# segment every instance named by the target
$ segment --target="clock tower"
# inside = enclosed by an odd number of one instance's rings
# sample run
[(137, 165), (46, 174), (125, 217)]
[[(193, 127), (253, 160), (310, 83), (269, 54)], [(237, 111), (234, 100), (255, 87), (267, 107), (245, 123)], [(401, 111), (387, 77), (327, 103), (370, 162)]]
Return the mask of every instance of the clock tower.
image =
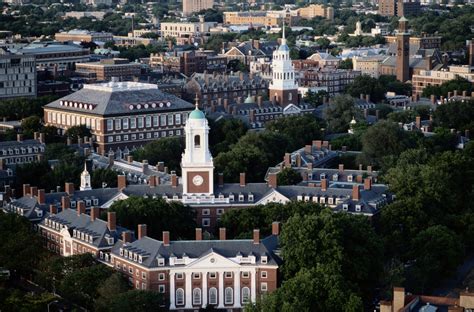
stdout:
[(396, 66), (396, 76), (398, 81), (405, 82), (410, 79), (409, 57), (409, 44), (410, 36), (408, 32), (408, 24), (407, 26), (408, 21), (403, 15), (399, 20), (399, 29), (397, 35), (397, 43)]
[(196, 98), (196, 106), (195, 110), (191, 112), (187, 120), (184, 128), (185, 132), (185, 150), (182, 156), (181, 169), (182, 167), (182, 174), (183, 194), (202, 194), (209, 195), (213, 194), (214, 174), (213, 158), (209, 150), (209, 142), (208, 138), (209, 130), (208, 122), (203, 112), (198, 107), (198, 98)]

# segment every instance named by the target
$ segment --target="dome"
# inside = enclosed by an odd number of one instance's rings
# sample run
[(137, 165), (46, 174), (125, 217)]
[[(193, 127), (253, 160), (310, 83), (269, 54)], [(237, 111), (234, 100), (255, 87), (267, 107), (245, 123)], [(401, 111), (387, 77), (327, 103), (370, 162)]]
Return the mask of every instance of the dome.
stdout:
[(289, 51), (289, 48), (287, 44), (285, 44), (287, 43), (283, 44), (279, 46), (278, 51)]
[(205, 119), (205, 116), (203, 112), (197, 108), (195, 110), (190, 113), (189, 118), (192, 119)]

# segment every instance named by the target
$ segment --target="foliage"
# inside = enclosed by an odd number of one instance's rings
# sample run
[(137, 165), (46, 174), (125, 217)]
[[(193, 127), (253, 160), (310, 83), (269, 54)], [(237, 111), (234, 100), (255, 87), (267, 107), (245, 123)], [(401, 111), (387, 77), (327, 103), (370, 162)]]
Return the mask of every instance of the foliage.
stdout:
[(75, 126), (72, 126), (67, 129), (64, 135), (74, 140), (76, 140), (79, 138), (87, 137), (91, 137), (91, 130), (85, 125), (79, 125)]
[(367, 75), (361, 75), (354, 79), (353, 83), (349, 84), (346, 89), (346, 93), (347, 93), (354, 97), (359, 97), (361, 94), (366, 95), (370, 95), (370, 100), (376, 103), (381, 101), (385, 99), (385, 93), (389, 91), (401, 95), (410, 95), (411, 91), (411, 85), (397, 81), (394, 76), (382, 76), (378, 78), (374, 78)]
[(337, 67), (340, 69), (346, 69), (348, 70), (353, 69), (353, 62), (351, 58), (347, 58), (347, 59), (341, 61), (340, 65)]
[(151, 291), (137, 290), (130, 290), (130, 291), (119, 294), (115, 296), (109, 307), (110, 312), (114, 311), (121, 312), (145, 312), (166, 311), (166, 309), (161, 307), (164, 301), (163, 294)]
[(184, 205), (178, 202), (167, 202), (161, 198), (157, 199), (131, 196), (133, 197), (124, 200), (115, 202), (108, 210), (115, 211), (117, 216), (117, 223), (126, 228), (131, 229), (137, 229), (138, 224), (147, 224), (147, 236), (157, 239), (162, 239), (162, 231), (169, 231), (174, 240), (179, 239), (191, 239), (194, 235), (194, 231), (196, 226), (195, 219), (195, 211)]
[(143, 147), (136, 150), (132, 152), (133, 157), (138, 161), (148, 160), (149, 164), (155, 165), (159, 162), (164, 162), (167, 167), (171, 170), (176, 170), (179, 175), (180, 169), (180, 163), (181, 155), (184, 150), (184, 139), (177, 137), (167, 137), (157, 140), (153, 141), (147, 144)]
[(237, 119), (223, 119), (216, 122), (210, 118), (208, 121), (210, 129), (209, 137), (209, 141), (211, 153), (215, 158), (219, 153), (228, 151), (234, 143), (235, 144), (239, 139), (239, 138), (246, 134), (248, 128), (241, 120)]
[(4, 289), (0, 287), (0, 306), (2, 306), (2, 311), (9, 312), (14, 312), (18, 311), (23, 312), (41, 312), (46, 311), (48, 303), (54, 301), (56, 297), (50, 293), (35, 294), (22, 292), (18, 289), (10, 288)]
[(204, 49), (209, 50), (213, 50), (217, 53), (219, 53), (222, 51), (224, 43), (231, 42), (235, 39), (236, 35), (237, 34), (231, 33), (226, 33), (222, 34), (212, 34), (204, 45)]
[(302, 176), (295, 170), (291, 168), (284, 168), (284, 169), (280, 171), (277, 175), (277, 181), (278, 185), (295, 185), (301, 182), (302, 180)]
[(474, 131), (474, 100), (469, 101), (462, 101), (450, 102), (439, 106), (434, 112), (434, 118), (436, 125), (450, 129), (457, 129), (461, 131), (466, 129), (472, 132)]
[(4, 100), (0, 101), (0, 118), (7, 118), (7, 120), (20, 120), (27, 117), (36, 116), (41, 118), (43, 116), (43, 112), (42, 107), (47, 104), (55, 100), (57, 98), (54, 96), (45, 96), (34, 99), (21, 98), (15, 99)]
[(323, 104), (323, 99), (326, 98), (324, 97), (329, 98), (329, 94), (325, 91), (322, 90), (317, 92), (314, 92), (310, 90), (305, 94), (305, 96), (303, 100), (307, 103), (310, 104), (314, 107), (315, 107), (319, 106)]
[(33, 138), (33, 133), (39, 131), (41, 127), (41, 121), (40, 117), (36, 116), (29, 116), (31, 117), (24, 118), (21, 122), (21, 126), (22, 132), (25, 136), (27, 138)]
[(99, 312), (104, 311), (110, 311), (110, 306), (115, 299), (116, 296), (121, 294), (129, 290), (129, 285), (127, 281), (124, 276), (120, 273), (114, 273), (109, 277), (98, 287), (97, 291), (98, 297), (95, 301), (95, 310)]
[(358, 117), (360, 113), (355, 106), (355, 103), (353, 98), (347, 95), (338, 95), (333, 98), (331, 103), (328, 106), (325, 111), (325, 118), (328, 126), (328, 130), (335, 133), (340, 132), (346, 132), (349, 128), (349, 124), (353, 117)]
[(104, 184), (108, 187), (116, 187), (117, 185), (117, 177), (118, 173), (116, 171), (106, 168), (98, 168), (93, 171), (91, 175), (91, 182), (92, 188), (102, 188)]

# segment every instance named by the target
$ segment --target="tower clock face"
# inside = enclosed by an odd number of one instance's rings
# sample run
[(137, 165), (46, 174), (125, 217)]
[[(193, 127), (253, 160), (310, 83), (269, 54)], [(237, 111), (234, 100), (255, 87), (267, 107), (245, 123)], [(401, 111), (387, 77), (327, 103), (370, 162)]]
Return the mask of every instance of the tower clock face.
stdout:
[(193, 177), (192, 181), (194, 185), (199, 186), (203, 184), (204, 180), (202, 176), (201, 175), (197, 175)]

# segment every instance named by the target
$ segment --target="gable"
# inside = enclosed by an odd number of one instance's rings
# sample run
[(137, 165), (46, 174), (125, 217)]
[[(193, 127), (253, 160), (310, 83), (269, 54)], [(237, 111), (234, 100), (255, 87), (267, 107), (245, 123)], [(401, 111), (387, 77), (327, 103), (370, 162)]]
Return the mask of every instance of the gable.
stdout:
[(207, 255), (203, 257), (197, 259), (186, 266), (186, 268), (207, 268), (218, 269), (233, 268), (237, 268), (241, 266), (234, 262), (227, 258), (226, 258), (214, 251), (212, 251)]
[(285, 196), (274, 189), (271, 191), (256, 203), (256, 205), (271, 203), (286, 203), (290, 201), (290, 199)]
[(130, 196), (128, 196), (123, 193), (118, 193), (117, 195), (113, 197), (108, 201), (101, 206), (101, 208), (110, 208), (111, 205), (115, 202), (120, 200), (124, 200), (128, 198)]

